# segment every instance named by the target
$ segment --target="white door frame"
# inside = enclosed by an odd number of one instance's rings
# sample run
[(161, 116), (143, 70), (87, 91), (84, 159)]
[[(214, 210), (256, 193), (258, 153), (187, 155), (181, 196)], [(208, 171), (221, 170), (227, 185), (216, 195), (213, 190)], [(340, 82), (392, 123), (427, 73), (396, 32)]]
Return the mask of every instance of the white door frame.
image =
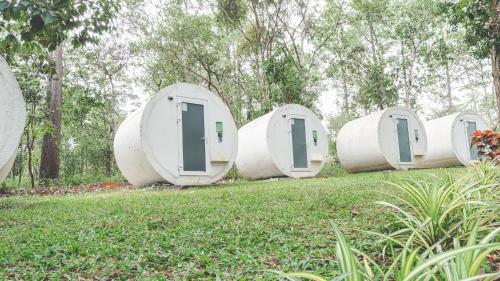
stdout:
[[(177, 105), (178, 117), (177, 122), (178, 126), (178, 141), (179, 145), (178, 154), (178, 165), (179, 175), (204, 176), (210, 175), (210, 158), (209, 160), (210, 155), (209, 151), (210, 147), (209, 138), (209, 126), (208, 101), (203, 99), (198, 99), (180, 96), (177, 96)], [(182, 123), (182, 103), (190, 103), (194, 104), (203, 105), (204, 115), (205, 147), (205, 151), (206, 171), (184, 171), (183, 166), (183, 146)]]

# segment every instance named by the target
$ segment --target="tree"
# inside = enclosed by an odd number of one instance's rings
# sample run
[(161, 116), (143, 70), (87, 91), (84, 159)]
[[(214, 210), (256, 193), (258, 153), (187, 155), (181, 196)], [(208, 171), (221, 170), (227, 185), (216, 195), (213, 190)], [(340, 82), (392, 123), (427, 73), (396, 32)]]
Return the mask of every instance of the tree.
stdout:
[(110, 0), (88, 1), (67, 0), (51, 1), (5, 1), (0, 3), (0, 25), (6, 34), (2, 39), (2, 52), (12, 53), (24, 46), (33, 44), (41, 46), (49, 51), (48, 59), (54, 66), (53, 70), (49, 72), (47, 99), (48, 109), (47, 116), (51, 123), (52, 127), (44, 136), (40, 167), (40, 176), (44, 179), (59, 179), (59, 167), (61, 132), (61, 106), (62, 102), (63, 55), (62, 43), (68, 39), (74, 46), (78, 47), (88, 42), (95, 42), (100, 34), (111, 27), (112, 15), (116, 12), (119, 6), (117, 1)]
[(118, 1), (108, 0), (91, 0), (87, 1), (69, 0), (25, 1), (15, 1), (4, 1), (0, 2), (0, 28), (4, 29), (8, 35), (3, 39), (8, 43), (20, 48), (20, 41), (35, 43), (47, 48), (50, 51), (54, 50), (63, 42), (68, 40), (76, 46), (80, 46), (88, 42), (95, 42), (100, 34), (104, 31), (109, 29), (111, 25), (112, 16), (119, 8)]
[(62, 63), (63, 51), (62, 46), (58, 46), (55, 50), (51, 52), (50, 57), (55, 65), (55, 72), (49, 75), (48, 84), (49, 89), (46, 96), (47, 108), (47, 116), (50, 122), (51, 128), (50, 130), (46, 132), (43, 138), (43, 143), (41, 155), (40, 170), (40, 175), (41, 179), (58, 179), (60, 167), (59, 163), (61, 134), (61, 112), (62, 98), (63, 76), (63, 61)]
[(476, 56), (480, 58), (490, 57), (492, 66), (493, 83), (494, 91), (496, 96), (497, 110), (497, 120), (496, 127), (500, 129), (500, 2), (497, 0), (460, 0), (456, 2), (448, 2), (447, 9), (451, 23), (457, 25), (462, 26), (466, 32), (465, 41)]

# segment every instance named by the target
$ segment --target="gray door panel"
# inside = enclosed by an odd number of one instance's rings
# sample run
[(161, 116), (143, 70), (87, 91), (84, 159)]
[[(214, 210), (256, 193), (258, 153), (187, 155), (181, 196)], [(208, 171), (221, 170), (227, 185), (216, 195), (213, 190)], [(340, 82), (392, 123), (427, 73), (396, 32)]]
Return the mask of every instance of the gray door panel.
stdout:
[(186, 171), (202, 172), (206, 171), (205, 137), (204, 110), (204, 106), (199, 104), (187, 103), (182, 103), (182, 130), (183, 164), (183, 170)]
[(412, 162), (412, 157), (411, 153), (410, 140), (408, 126), (408, 120), (406, 119), (401, 118), (397, 118), (397, 132), (398, 136), (399, 156), (400, 162), (408, 162), (408, 163)]
[(307, 149), (306, 139), (305, 120), (303, 119), (297, 119), (292, 119), (291, 132), (292, 130), (293, 164), (294, 168), (308, 168)]
[(466, 129), (469, 148), (468, 149), (470, 154), (470, 158), (472, 161), (478, 159), (478, 150), (476, 145), (471, 145), (472, 141), (472, 133), (476, 131), (477, 129), (477, 127), (476, 122), (467, 121), (466, 124)]

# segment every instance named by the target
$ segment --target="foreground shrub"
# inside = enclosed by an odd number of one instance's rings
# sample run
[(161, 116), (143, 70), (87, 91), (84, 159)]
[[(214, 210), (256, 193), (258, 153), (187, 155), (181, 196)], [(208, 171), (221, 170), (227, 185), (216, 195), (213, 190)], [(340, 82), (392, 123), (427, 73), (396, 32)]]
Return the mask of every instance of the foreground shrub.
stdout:
[[(477, 227), (466, 245), (462, 246), (457, 238), (455, 239), (454, 248), (446, 251), (442, 250), (440, 244), (433, 245), (430, 251), (421, 251), (420, 247), (415, 248), (410, 238), (399, 253), (395, 255), (391, 265), (388, 269), (384, 270), (365, 254), (351, 247), (339, 229), (334, 224), (333, 228), (337, 237), (336, 250), (340, 274), (332, 280), (361, 281), (389, 280), (402, 281), (435, 280), (457, 281), (462, 280), (494, 280), (500, 276), (500, 272), (486, 273), (481, 273), (481, 267), (485, 264), (488, 254), (500, 249), (500, 243), (493, 243), (496, 236), (500, 232), (500, 228), (493, 231), (480, 241), (477, 240)], [(320, 281), (327, 281), (323, 277), (307, 273), (290, 273), (281, 275), (282, 279), (297, 280), (302, 279)]]
[(467, 176), (456, 180), (448, 175), (444, 180), (433, 182), (405, 182), (393, 185), (398, 191), (388, 195), (396, 199), (397, 203), (381, 202), (377, 203), (395, 210), (396, 222), (398, 230), (391, 234), (391, 238), (398, 240), (402, 243), (413, 234), (415, 238), (414, 242), (421, 246), (428, 248), (437, 243), (442, 243), (446, 246), (450, 245), (454, 236), (465, 240), (469, 233), (478, 222), (481, 228), (491, 227), (494, 219), (491, 215), (491, 209), (487, 201), (483, 199), (483, 194), (491, 194), (493, 189), (498, 194), (497, 183), (484, 183), (483, 179), (477, 179), (473, 176)]
[[(450, 175), (432, 182), (421, 182), (415, 181), (392, 184), (396, 191), (387, 195), (396, 200), (392, 203), (382, 201), (378, 203), (394, 210), (395, 221), (391, 226), (397, 230), (389, 234), (379, 233), (372, 233), (382, 238), (382, 242), (387, 250), (386, 260), (390, 262), (390, 266), (383, 264), (379, 265), (367, 255), (351, 247), (337, 227), (333, 226), (337, 238), (336, 253), (341, 274), (334, 279), (351, 281), (372, 280), (400, 280), (404, 281), (423, 280), (493, 280), (500, 277), (500, 272), (484, 273), (488, 254), (500, 250), (500, 244), (495, 240), (500, 232), (498, 224), (500, 181), (500, 168), (489, 162), (485, 162), (469, 169), (467, 174), (456, 179)], [(323, 278), (307, 273), (282, 274), (283, 278), (291, 280), (303, 279), (314, 280), (327, 280)]]
[(471, 145), (477, 145), (479, 159), (483, 161), (493, 161), (500, 165), (500, 133), (496, 133), (490, 130), (481, 131), (477, 130), (471, 135), (473, 136)]

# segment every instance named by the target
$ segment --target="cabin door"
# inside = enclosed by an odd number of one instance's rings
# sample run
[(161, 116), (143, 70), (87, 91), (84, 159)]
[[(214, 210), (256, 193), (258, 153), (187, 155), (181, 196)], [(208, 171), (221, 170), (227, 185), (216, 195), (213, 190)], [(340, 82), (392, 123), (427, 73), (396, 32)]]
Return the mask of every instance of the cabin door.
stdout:
[(290, 131), (291, 137), (292, 159), (292, 166), (294, 170), (308, 169), (308, 153), (307, 149), (306, 128), (306, 120), (303, 118), (290, 118)]
[(467, 141), (466, 143), (467, 145), (467, 149), (469, 152), (470, 161), (473, 161), (478, 159), (478, 150), (476, 145), (472, 145), (472, 133), (473, 133), (477, 130), (477, 126), (476, 122), (472, 121), (465, 121), (465, 129)]
[(413, 163), (411, 149), (409, 129), (408, 122), (408, 118), (398, 117), (396, 119), (396, 125), (397, 137), (399, 152), (399, 163)]
[(179, 136), (180, 146), (180, 175), (202, 175), (207, 173), (207, 146), (208, 142), (206, 128), (206, 103), (200, 100), (200, 101), (188, 99), (181, 99), (180, 104)]

